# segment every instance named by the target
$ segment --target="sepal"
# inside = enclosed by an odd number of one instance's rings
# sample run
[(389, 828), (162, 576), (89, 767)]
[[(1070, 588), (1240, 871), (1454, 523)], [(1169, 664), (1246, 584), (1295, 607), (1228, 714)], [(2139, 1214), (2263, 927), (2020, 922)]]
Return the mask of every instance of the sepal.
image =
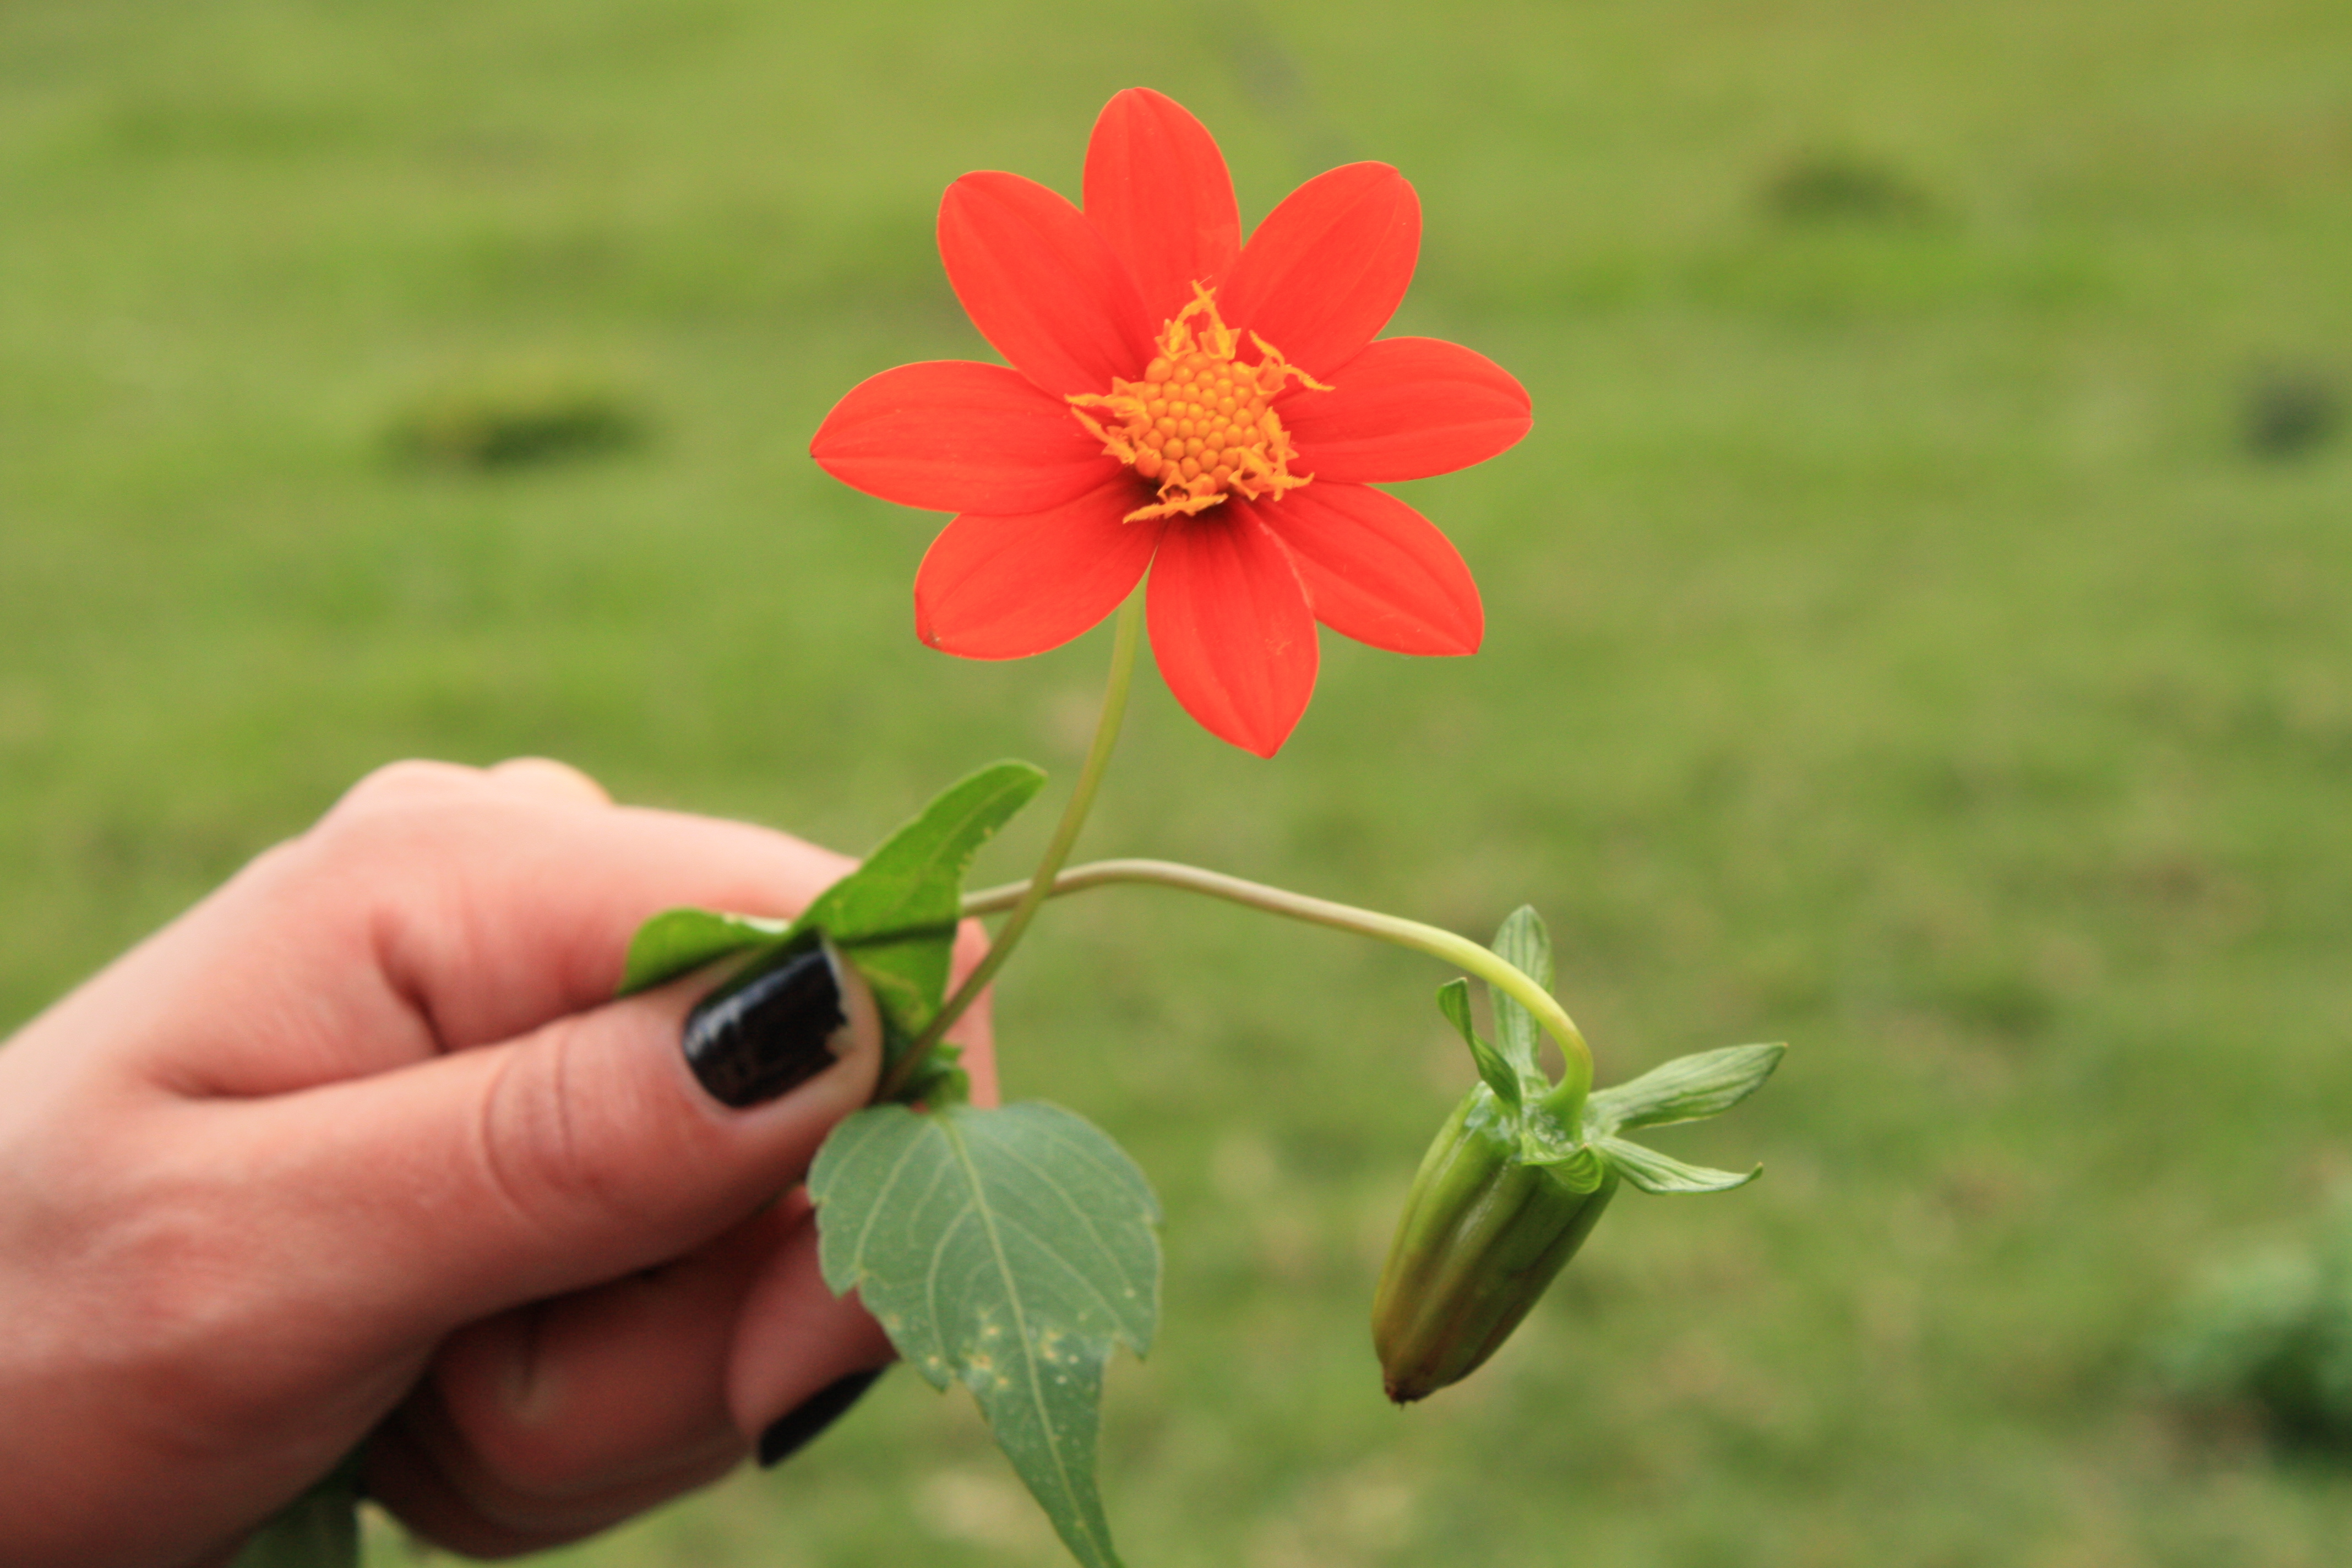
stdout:
[(1467, 980), (1457, 977), (1438, 989), (1437, 999), (1440, 1011), (1459, 1033), (1471, 1052), (1480, 1078), (1504, 1104), (1517, 1110), (1522, 1100), (1519, 1075), (1499, 1051), (1477, 1033), (1471, 1015)]
[[(1548, 930), (1532, 906), (1523, 905), (1505, 919), (1491, 946), (1494, 953), (1526, 973), (1548, 993), (1555, 990), (1555, 966)], [(1526, 1007), (1505, 992), (1490, 984), (1488, 991), (1501, 1050), (1525, 1078), (1543, 1079), (1538, 1064), (1542, 1040), (1541, 1026)]]
[[(1601, 1178), (1587, 1152), (1579, 1120), (1580, 1089), (1564, 1103), (1565, 1086), (1554, 1084), (1539, 1064), (1542, 1026), (1526, 1007), (1497, 986), (1487, 987), (1498, 1041), (1491, 1044), (1477, 1032), (1472, 1016), (1467, 980), (1457, 978), (1438, 989), (1438, 1007), (1467, 1045), (1482, 1081), (1496, 1096), (1498, 1133), (1517, 1144), (1520, 1157), (1529, 1163), (1550, 1165), (1579, 1191), (1591, 1191)], [(1549, 991), (1554, 982), (1549, 938), (1534, 909), (1522, 905), (1500, 927), (1491, 949)]]
[(1733, 1107), (1760, 1088), (1778, 1066), (1787, 1047), (1782, 1043), (1731, 1047), (1675, 1058), (1631, 1081), (1592, 1094), (1587, 1101), (1582, 1122), (1587, 1138), (1605, 1138), (1624, 1128), (1667, 1125), (1715, 1116)]
[(1579, 1143), (1557, 1151), (1528, 1152), (1528, 1140), (1522, 1136), (1521, 1157), (1526, 1163), (1543, 1166), (1572, 1192), (1592, 1192), (1607, 1179), (1609, 1167), (1602, 1156), (1591, 1144)]
[(1595, 1147), (1601, 1161), (1639, 1190), (1653, 1194), (1668, 1195), (1724, 1192), (1744, 1186), (1762, 1173), (1760, 1164), (1743, 1174), (1692, 1165), (1641, 1145), (1612, 1137), (1598, 1139)]

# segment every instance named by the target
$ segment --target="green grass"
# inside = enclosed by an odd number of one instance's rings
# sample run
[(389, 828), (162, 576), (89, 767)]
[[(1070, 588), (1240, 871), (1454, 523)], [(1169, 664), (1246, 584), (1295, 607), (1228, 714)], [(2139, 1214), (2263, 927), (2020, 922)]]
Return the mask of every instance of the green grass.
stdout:
[[(1137, 79), (1183, 99), (1225, 142), (1250, 218), (1327, 162), (1380, 156), (1415, 180), (1429, 218), (1423, 270), (1398, 323), (1489, 352), (1533, 390), (1537, 433), (1492, 466), (1411, 488), (1480, 574), (1491, 633), (1475, 660), (1409, 662), (1329, 640), (1316, 704), (1275, 764), (1223, 748), (1147, 689), (1086, 847), (1191, 859), (1484, 933), (1522, 900), (1551, 920), (1567, 996), (1613, 1080), (1682, 1051), (1762, 1037), (1793, 1042), (1769, 1091), (1672, 1151), (1768, 1174), (1732, 1198), (1621, 1201), (1555, 1297), (1478, 1379), (1400, 1416), (1382, 1403), (1363, 1323), (1387, 1225), (1423, 1144), (1470, 1074), (1428, 998), (1444, 973), (1406, 956), (1131, 889), (1045, 920), (1000, 991), (1009, 1084), (1082, 1108), (1132, 1148), (1168, 1203), (1166, 1331), (1150, 1363), (1114, 1367), (1105, 1452), (1111, 1508), (1137, 1566), (1460, 1563), (1746, 1568), (2325, 1564), (2352, 1532), (2352, 1482), (2184, 1422), (2155, 1398), (2141, 1348), (2206, 1258), (2310, 1210), (2352, 1167), (2352, 433), (2272, 461), (2241, 439), (2248, 386), (2274, 363), (2352, 385), (2352, 15), (2322, 0), (1420, 5), (1165, 8), (677, 4), (26, 1), (0, 11), (0, 1026), (21, 1019), (390, 756), (565, 755), (632, 798), (756, 817), (857, 848), (969, 765), (1011, 752), (1072, 773), (1105, 656), (1102, 637), (1011, 667), (941, 660), (912, 640), (907, 586), (935, 521), (842, 490), (805, 459), (806, 436), (841, 390), (890, 363), (984, 353), (940, 280), (928, 227), (940, 188), (966, 167), (1012, 167), (1071, 191), (1095, 109)], [(564, 1558), (586, 1565), (1053, 1562), (967, 1409), (898, 1376), (812, 1453)], [(606, 457), (478, 474), (404, 465), (388, 444), (420, 399), (549, 364), (644, 412), (647, 440)], [(1876, 171), (1902, 201), (1776, 205), (1820, 169)], [(981, 868), (1014, 876), (1041, 820)]]

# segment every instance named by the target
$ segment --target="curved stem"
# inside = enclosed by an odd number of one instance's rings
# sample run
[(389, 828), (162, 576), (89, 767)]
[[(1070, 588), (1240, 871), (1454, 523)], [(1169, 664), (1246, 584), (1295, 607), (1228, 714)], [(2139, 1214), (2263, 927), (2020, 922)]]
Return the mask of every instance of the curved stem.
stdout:
[[(1148, 859), (1115, 859), (1084, 864), (1060, 872), (1049, 890), (1053, 897), (1119, 882), (1157, 884), (1215, 897), (1286, 917), (1370, 936), (1435, 956), (1485, 980), (1528, 1008), (1560, 1045), (1568, 1071), (1561, 1089), (1576, 1086), (1560, 1109), (1569, 1126), (1575, 1127), (1594, 1073), (1591, 1050), (1574, 1022), (1553, 996), (1529, 976), (1481, 944), (1441, 928), (1311, 897), (1179, 863)], [(1038, 887), (1034, 881), (968, 893), (961, 907), (967, 917), (1035, 905)]]
[(1010, 908), (1011, 917), (992, 934), (989, 952), (945, 1003), (939, 1015), (904, 1055), (877, 1089), (876, 1103), (890, 1101), (1015, 950), (1038, 909), (1055, 889), (1055, 877), (1072, 850), (1098, 789), (1118, 736), (1140, 642), (1144, 599), (1139, 588), (1122, 607), (1116, 624), (1111, 665), (1096, 731), (1074, 791), (1034, 876), (1002, 904), (992, 905), (989, 913)]

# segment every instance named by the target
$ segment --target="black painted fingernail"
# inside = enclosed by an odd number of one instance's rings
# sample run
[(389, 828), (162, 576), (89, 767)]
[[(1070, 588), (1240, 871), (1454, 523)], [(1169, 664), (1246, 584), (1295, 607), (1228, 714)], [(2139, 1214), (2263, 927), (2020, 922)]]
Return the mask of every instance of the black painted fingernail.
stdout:
[(773, 1100), (816, 1075), (837, 1058), (835, 1037), (847, 1023), (834, 959), (823, 946), (814, 943), (775, 953), (733, 978), (698, 1004), (687, 1020), (682, 1043), (687, 1060), (704, 1088), (723, 1104), (741, 1110)]
[(758, 1447), (758, 1462), (763, 1468), (772, 1468), (807, 1446), (856, 1403), (887, 1368), (876, 1368), (851, 1373), (824, 1387), (772, 1424), (761, 1433)]

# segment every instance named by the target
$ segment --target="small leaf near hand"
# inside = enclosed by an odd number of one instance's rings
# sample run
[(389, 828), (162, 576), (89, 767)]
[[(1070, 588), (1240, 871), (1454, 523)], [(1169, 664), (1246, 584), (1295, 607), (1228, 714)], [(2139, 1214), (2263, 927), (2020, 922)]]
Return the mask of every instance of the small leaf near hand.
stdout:
[(1605, 1162), (1642, 1192), (1656, 1194), (1685, 1194), (1728, 1191), (1747, 1184), (1762, 1173), (1760, 1164), (1744, 1174), (1691, 1165), (1637, 1144), (1611, 1137), (1596, 1140), (1593, 1145)]
[(835, 884), (806, 910), (795, 926), (818, 928), (850, 956), (872, 987), (889, 1027), (885, 1070), (937, 1015), (945, 996), (955, 925), (961, 915), (961, 881), (976, 852), (1042, 788), (1045, 774), (1030, 763), (1008, 761), (980, 770), (947, 790), (870, 855), (858, 869)]
[(855, 1289), (904, 1357), (938, 1389), (955, 1376), (974, 1394), (999, 1443), (1072, 1553), (1088, 1568), (1118, 1568), (1094, 1477), (1102, 1369), (1115, 1343), (1144, 1354), (1155, 1331), (1159, 1286), (1158, 1206), (1142, 1174), (1109, 1138), (1072, 1112), (1032, 1101), (991, 1110), (953, 1103), (919, 1113), (898, 1104), (869, 1108), (843, 1121), (825, 1143), (810, 1174), (809, 1190), (817, 1206), (823, 1277), (837, 1294)]
[(1664, 1125), (1711, 1117), (1731, 1108), (1763, 1086), (1785, 1054), (1786, 1045), (1775, 1043), (1727, 1047), (1675, 1058), (1633, 1080), (1593, 1094), (1586, 1103), (1585, 1128), (1588, 1137), (1604, 1137), (1622, 1128)]
[(822, 931), (855, 964), (873, 990), (886, 1026), (886, 1069), (937, 1015), (943, 1001), (964, 876), (976, 851), (1041, 788), (1045, 775), (1030, 763), (1010, 760), (985, 767), (948, 788), (790, 923), (693, 909), (665, 910), (641, 926), (630, 946), (620, 994), (656, 986), (722, 958), (758, 955), (782, 947), (811, 931)]
[(975, 852), (1043, 786), (1045, 774), (1031, 763), (1007, 760), (982, 768), (942, 792), (866, 858), (857, 869), (835, 883), (809, 906), (801, 920), (822, 929), (838, 945), (935, 926), (952, 927), (961, 913), (961, 882)]
[(751, 949), (780, 945), (792, 922), (688, 908), (667, 910), (646, 921), (635, 934), (629, 947), (618, 994), (624, 996), (652, 988), (725, 957)]
[(1457, 977), (1438, 989), (1437, 999), (1442, 1014), (1452, 1023), (1470, 1049), (1481, 1078), (1505, 1105), (1516, 1112), (1522, 1102), (1519, 1077), (1507, 1059), (1477, 1034), (1471, 1016), (1467, 980)]

